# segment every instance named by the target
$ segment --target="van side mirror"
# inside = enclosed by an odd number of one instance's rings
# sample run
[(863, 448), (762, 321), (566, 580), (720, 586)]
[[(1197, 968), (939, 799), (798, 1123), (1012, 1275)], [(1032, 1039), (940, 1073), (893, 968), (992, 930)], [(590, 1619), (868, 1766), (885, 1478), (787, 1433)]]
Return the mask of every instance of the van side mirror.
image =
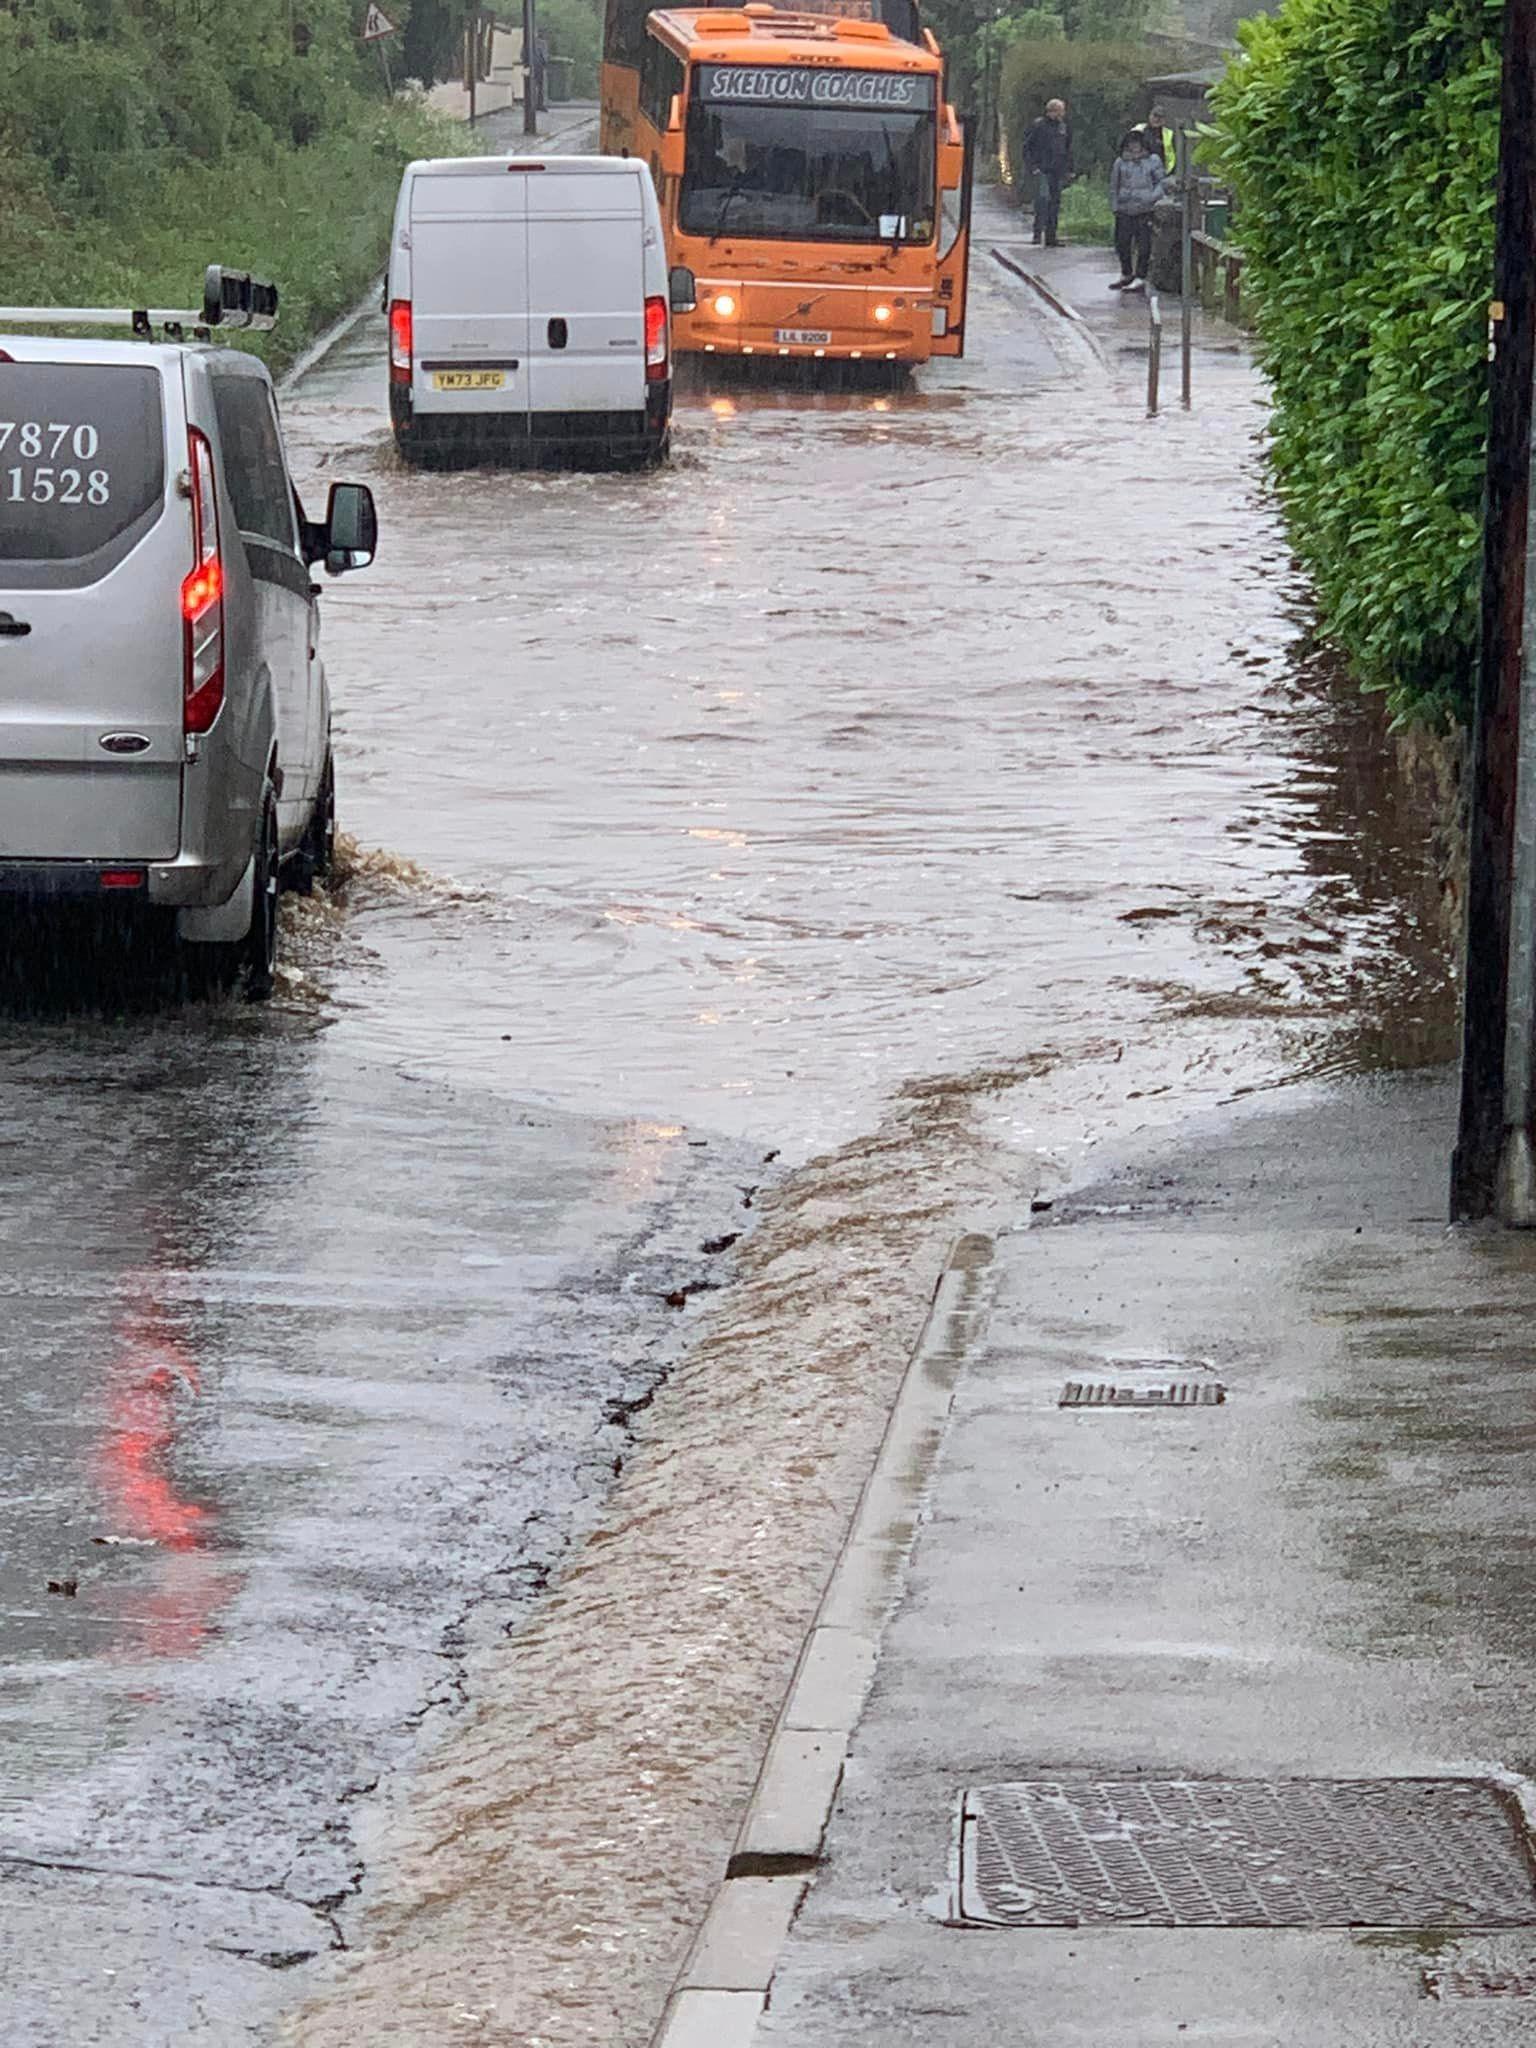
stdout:
[(338, 574), (369, 566), (375, 558), (377, 542), (377, 518), (372, 492), (367, 486), (353, 483), (334, 483), (330, 489), (325, 526), (325, 567), (330, 574)]
[(697, 307), (697, 288), (695, 274), (685, 266), (673, 266), (669, 273), (669, 295), (671, 311), (675, 313), (692, 313)]

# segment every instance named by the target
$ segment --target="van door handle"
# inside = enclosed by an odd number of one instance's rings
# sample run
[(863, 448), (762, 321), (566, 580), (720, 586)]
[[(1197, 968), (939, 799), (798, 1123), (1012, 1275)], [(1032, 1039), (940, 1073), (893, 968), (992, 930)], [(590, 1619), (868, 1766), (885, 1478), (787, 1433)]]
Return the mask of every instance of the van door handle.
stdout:
[(566, 347), (568, 338), (567, 321), (563, 318), (550, 318), (547, 329), (549, 346), (553, 350), (561, 350)]
[(0, 637), (20, 638), (28, 636), (32, 629), (30, 623), (16, 619), (10, 612), (0, 612)]

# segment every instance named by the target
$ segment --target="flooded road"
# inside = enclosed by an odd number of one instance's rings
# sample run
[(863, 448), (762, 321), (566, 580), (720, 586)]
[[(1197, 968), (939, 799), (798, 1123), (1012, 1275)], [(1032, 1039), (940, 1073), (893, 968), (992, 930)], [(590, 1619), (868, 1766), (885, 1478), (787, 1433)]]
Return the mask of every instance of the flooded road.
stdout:
[(1260, 387), (1219, 335), (1201, 350), (1197, 412), (1142, 419), (1134, 308), (1072, 330), (999, 266), (979, 259), (971, 356), (900, 389), (821, 392), (721, 376), (683, 391), (672, 468), (646, 477), (405, 472), (386, 436), (381, 322), (366, 318), (290, 393), (284, 412), (302, 486), (364, 477), (380, 499), (381, 561), (325, 598), (343, 823), (366, 849), (343, 902), (294, 914), (296, 972), (270, 1012), (4, 1013), (4, 1365), (14, 1422), (5, 1536), (5, 1793), (0, 1803), (8, 2040), (124, 2047), (269, 2039), (278, 2013), (307, 2048), (361, 2040), (639, 2043), (724, 1846), (951, 1230), (1061, 1185), (1093, 1146), (1248, 1090), (1446, 1050), (1449, 1017), (1429, 855), (1393, 790), (1375, 716), (1306, 653), (1307, 609), (1259, 478)]
[(1352, 794), (1381, 769), (1374, 722), (1295, 662), (1308, 615), (1247, 446), (1263, 424), (1256, 384), (1241, 357), (1209, 356), (1197, 414), (1146, 423), (1106, 374), (1067, 376), (1029, 292), (983, 265), (972, 360), (928, 367), (915, 389), (827, 394), (732, 378), (684, 393), (673, 468), (656, 477), (405, 474), (378, 433), (382, 322), (370, 319), (303, 388), (289, 416), (316, 475), (361, 469), (378, 490), (386, 540), (380, 576), (335, 589), (326, 632), (341, 699), (348, 816), (355, 830), (484, 890), (480, 917), (457, 922), (451, 977), (432, 920), (391, 934), (391, 965), (413, 988), (340, 1020), (360, 1045), (574, 1108), (652, 1112), (773, 1138), (795, 1160), (870, 1127), (894, 1081), (994, 1066), (1033, 1048), (1161, 1037), (1170, 1018), (1201, 1016), (1210, 1089), (1225, 1093), (1269, 1075), (1276, 1015), (1320, 1057), (1375, 999), (1418, 911), (1354, 868)]

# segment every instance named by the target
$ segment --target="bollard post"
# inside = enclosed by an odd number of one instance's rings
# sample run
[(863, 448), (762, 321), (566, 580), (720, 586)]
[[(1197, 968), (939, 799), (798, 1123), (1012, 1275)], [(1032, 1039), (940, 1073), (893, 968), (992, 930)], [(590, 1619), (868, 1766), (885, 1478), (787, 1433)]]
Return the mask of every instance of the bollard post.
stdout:
[(1183, 406), (1188, 409), (1192, 403), (1193, 277), (1194, 174), (1190, 158), (1191, 140), (1187, 130), (1180, 135), (1179, 157), (1182, 171), (1181, 210), (1181, 292), (1182, 302), (1181, 325), (1181, 393)]
[(1148, 293), (1149, 333), (1147, 409), (1148, 417), (1156, 417), (1159, 409), (1162, 330), (1160, 303), (1157, 293)]

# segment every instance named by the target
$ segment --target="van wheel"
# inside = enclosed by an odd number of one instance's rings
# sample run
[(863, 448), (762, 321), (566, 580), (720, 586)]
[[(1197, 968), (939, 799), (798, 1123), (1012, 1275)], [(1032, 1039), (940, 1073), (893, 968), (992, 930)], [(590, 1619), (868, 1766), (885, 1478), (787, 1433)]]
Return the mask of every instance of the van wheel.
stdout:
[(276, 973), (280, 857), (276, 803), (271, 788), (266, 789), (256, 842), (251, 917), (246, 936), (233, 942), (207, 946), (214, 981), (227, 989), (239, 989), (248, 1001), (263, 1001), (272, 994)]
[(302, 841), (293, 859), (292, 885), (296, 893), (307, 895), (312, 893), (316, 881), (326, 878), (333, 870), (335, 854), (335, 786), (334, 757), (328, 752), (319, 788)]

